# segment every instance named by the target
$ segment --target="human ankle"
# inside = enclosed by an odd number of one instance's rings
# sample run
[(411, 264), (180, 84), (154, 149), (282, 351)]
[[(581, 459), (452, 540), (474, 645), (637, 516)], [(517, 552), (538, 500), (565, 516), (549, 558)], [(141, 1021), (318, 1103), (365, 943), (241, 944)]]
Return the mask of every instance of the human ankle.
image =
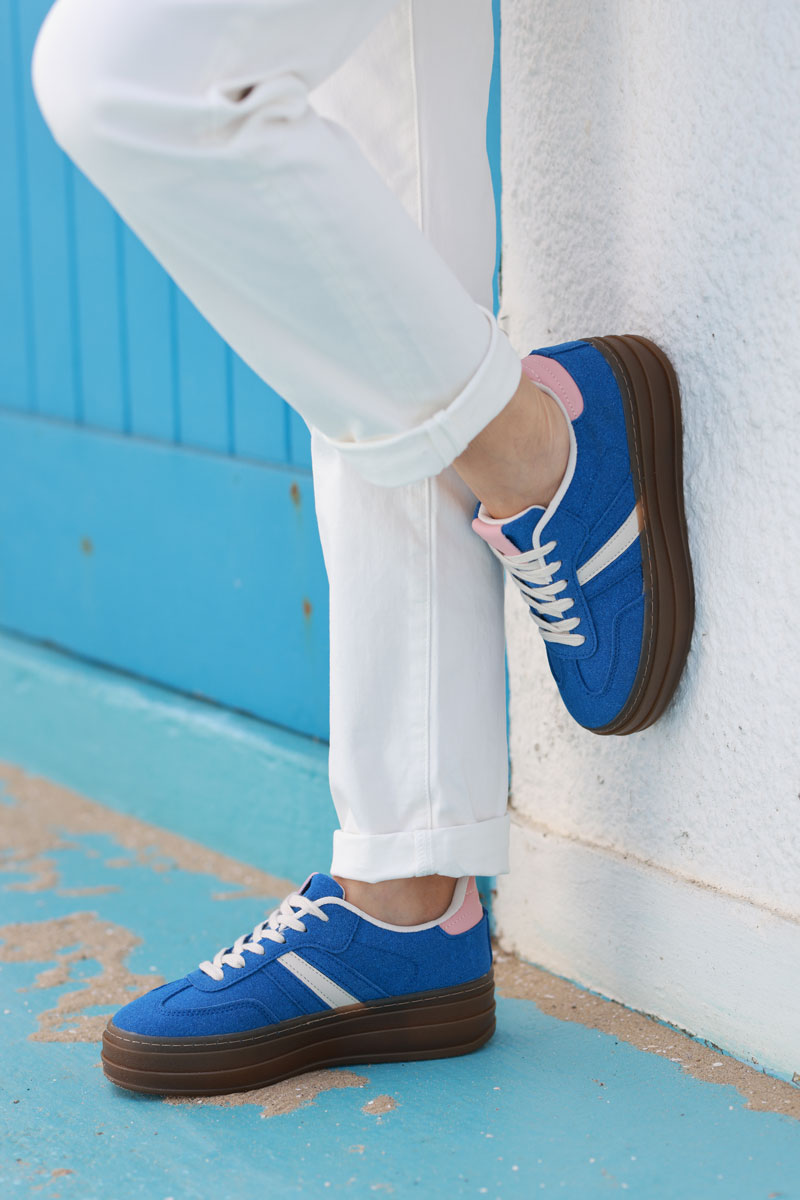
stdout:
[(370, 916), (393, 925), (416, 925), (436, 920), (445, 913), (452, 900), (456, 882), (455, 878), (436, 875), (398, 879), (372, 883), (349, 879), (334, 875), (337, 882), (343, 887), (346, 900)]
[(510, 517), (534, 505), (547, 506), (555, 495), (564, 477), (569, 457), (570, 439), (567, 419), (559, 403), (523, 374), (517, 392), (498, 416), (488, 424), (452, 464), (484, 506), (489, 515), (496, 518)]

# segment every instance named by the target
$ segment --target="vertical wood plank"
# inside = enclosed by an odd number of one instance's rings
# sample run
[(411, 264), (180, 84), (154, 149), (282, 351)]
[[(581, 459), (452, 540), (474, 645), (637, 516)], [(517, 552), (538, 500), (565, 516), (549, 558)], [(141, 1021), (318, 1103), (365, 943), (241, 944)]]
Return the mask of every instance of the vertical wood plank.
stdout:
[(80, 419), (80, 398), (78, 382), (78, 345), (75, 333), (76, 308), (70, 246), (72, 238), (70, 162), (55, 142), (41, 115), (33, 93), (30, 68), (33, 46), (41, 24), (50, 6), (50, 0), (13, 0), (19, 6), (19, 41), (15, 50), (21, 67), (23, 119), (26, 139), (28, 208), (31, 243), (30, 270), (33, 336), (37, 368), (35, 407), (41, 412), (71, 420)]
[(182, 444), (227, 453), (229, 448), (228, 415), (228, 373), (226, 367), (226, 343), (181, 291), (177, 288), (177, 328), (178, 388), (180, 419), (180, 440)]
[(76, 275), (77, 321), (83, 421), (91, 426), (124, 433), (128, 423), (125, 370), (125, 348), (120, 316), (121, 257), (118, 242), (118, 218), (109, 203), (84, 175), (71, 166), (74, 200), (74, 267)]
[(130, 433), (167, 442), (178, 440), (177, 397), (174, 393), (173, 378), (174, 339), (172, 294), (173, 286), (166, 272), (128, 226), (121, 222), (121, 231), (123, 280), (121, 285), (127, 353), (128, 397), (130, 416)]
[(22, 409), (29, 407), (32, 390), (32, 356), (29, 340), (30, 298), (27, 286), (29, 246), (28, 240), (25, 159), (21, 125), (20, 97), (21, 83), (17, 48), (18, 40), (16, 0), (0, 6), (0, 160), (6, 165), (0, 187), (0, 336), (2, 348), (0, 355), (0, 406)]
[(241, 457), (274, 462), (287, 462), (284, 424), (284, 403), (278, 394), (267, 384), (237, 355), (231, 350), (233, 383), (232, 399), (233, 433), (233, 452)]
[(309, 428), (297, 412), (287, 406), (288, 412), (289, 460), (292, 464), (302, 467), (311, 468), (311, 444)]

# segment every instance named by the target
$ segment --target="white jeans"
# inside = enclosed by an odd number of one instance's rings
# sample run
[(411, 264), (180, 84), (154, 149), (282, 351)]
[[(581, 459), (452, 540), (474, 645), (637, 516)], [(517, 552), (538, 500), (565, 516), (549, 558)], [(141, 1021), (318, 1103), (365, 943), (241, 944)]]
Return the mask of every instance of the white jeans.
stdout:
[(474, 498), (449, 464), (508, 401), (518, 385), (522, 363), (490, 311), (496, 219), (486, 149), (486, 110), (493, 46), (490, 0), (58, 0), (39, 32), (31, 66), (36, 99), (55, 138), (232, 348), (302, 414), (311, 428), (316, 505), (331, 593), (331, 787), (341, 827), (335, 836), (332, 871), (368, 881), (427, 874), (496, 874), (506, 871), (508, 830), (502, 577), (492, 554), (469, 527)]

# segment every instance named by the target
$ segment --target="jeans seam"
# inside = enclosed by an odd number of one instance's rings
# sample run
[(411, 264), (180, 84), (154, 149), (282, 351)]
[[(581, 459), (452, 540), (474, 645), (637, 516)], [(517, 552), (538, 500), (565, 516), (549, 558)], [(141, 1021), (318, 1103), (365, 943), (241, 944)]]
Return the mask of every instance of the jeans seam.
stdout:
[(427, 830), (433, 830), (433, 803), (431, 781), (431, 725), (433, 709), (432, 701), (433, 641), (433, 605), (435, 601), (434, 592), (433, 557), (432, 482), (430, 477), (424, 480), (425, 492), (426, 585), (426, 636), (425, 751), (425, 793), (427, 805)]
[[(426, 599), (425, 646), (425, 702), (424, 787), (427, 810), (427, 830), (431, 831), (433, 827), (433, 805), (431, 783), (432, 662), (432, 643), (433, 631), (432, 608), (434, 586), (432, 564), (432, 493), (431, 476), (424, 478)], [(415, 0), (408, 1), (410, 71), (413, 101), (417, 186), (417, 221), (422, 234), (426, 234), (424, 213), (419, 91), (419, 82), (417, 74), (414, 11)], [(430, 837), (425, 838), (424, 871), (430, 871)], [(438, 447), (434, 447), (438, 457), (440, 452)]]

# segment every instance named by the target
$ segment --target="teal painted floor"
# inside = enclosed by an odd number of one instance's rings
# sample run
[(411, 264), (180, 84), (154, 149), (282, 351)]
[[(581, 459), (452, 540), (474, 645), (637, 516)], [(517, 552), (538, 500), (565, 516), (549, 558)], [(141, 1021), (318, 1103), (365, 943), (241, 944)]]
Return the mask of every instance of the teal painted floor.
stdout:
[[(122, 1092), (106, 1081), (99, 1066), (98, 1036), (106, 1017), (136, 990), (182, 974), (253, 925), (280, 896), (287, 880), (270, 875), (269, 825), (262, 819), (250, 832), (259, 842), (248, 859), (220, 845), (210, 804), (176, 803), (182, 819), (159, 822), (117, 803), (95, 764), (96, 793), (76, 787), (65, 751), (57, 775), (35, 777), (41, 766), (11, 752), (16, 721), (25, 742), (24, 694), (0, 733), (0, 1052), (0, 1183), (3, 1195), (92, 1200), (321, 1196), (530, 1197), (545, 1194), (589, 1200), (623, 1192), (650, 1200), (775, 1200), (800, 1196), (800, 1122), (790, 1115), (747, 1107), (764, 1080), (738, 1063), (742, 1088), (702, 1081), (684, 1068), (698, 1046), (654, 1021), (651, 1051), (581, 1021), (579, 992), (554, 1015), (546, 1008), (567, 986), (556, 980), (534, 1000), (500, 995), (497, 1034), (489, 1046), (469, 1057), (425, 1064), (381, 1065), (322, 1072), (231, 1100), (172, 1103)], [(300, 754), (281, 779), (302, 806), (302, 788), (319, 784)], [(75, 710), (89, 701), (82, 669), (54, 660), (54, 669), (75, 671), (68, 727), (76, 738)], [(790, 1106), (798, 1090), (776, 1081), (773, 1107)], [(702, 1048), (709, 1068), (727, 1069), (724, 1055)], [(136, 740), (141, 705), (131, 707), (129, 738)], [(46, 735), (52, 743), (62, 727), (55, 708)], [(274, 870), (284, 875), (286, 855), (278, 852)], [(40, 684), (47, 656), (37, 658)]]

